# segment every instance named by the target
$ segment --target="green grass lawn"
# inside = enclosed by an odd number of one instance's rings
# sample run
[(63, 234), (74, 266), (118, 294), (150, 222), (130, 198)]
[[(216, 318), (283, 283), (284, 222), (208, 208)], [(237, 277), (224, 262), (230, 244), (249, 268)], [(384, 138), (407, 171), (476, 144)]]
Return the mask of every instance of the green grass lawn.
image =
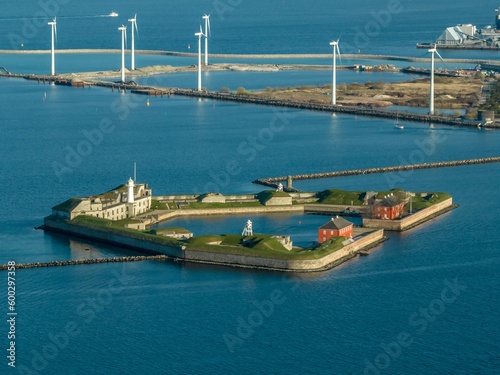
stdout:
[(435, 204), (440, 203), (452, 197), (451, 195), (443, 192), (437, 192), (435, 193), (431, 193), (425, 197), (420, 197), (418, 196), (412, 197), (412, 208), (413, 212), (423, 209), (427, 208)]
[[(343, 237), (334, 239), (323, 244), (315, 248), (309, 248), (305, 249), (299, 248), (294, 248), (290, 251), (286, 249), (275, 239), (269, 234), (257, 234), (257, 235), (246, 237), (239, 235), (213, 235), (194, 237), (188, 240), (188, 249), (221, 253), (287, 260), (309, 260), (321, 258), (338, 250), (343, 247), (342, 242), (346, 239)], [(220, 245), (211, 245), (210, 242), (220, 242)], [(247, 242), (249, 246), (243, 246), (243, 242)]]
[(318, 203), (324, 204), (341, 205), (352, 205), (351, 204), (361, 206), (363, 203), (363, 199), (364, 193), (357, 192), (347, 191), (336, 189), (328, 189), (330, 190), (325, 190), (317, 194), (319, 199)]
[(238, 202), (216, 203), (211, 203), (193, 202), (189, 202), (189, 206), (182, 206), (182, 209), (206, 209), (219, 208), (242, 207), (258, 207), (262, 205), (258, 202)]

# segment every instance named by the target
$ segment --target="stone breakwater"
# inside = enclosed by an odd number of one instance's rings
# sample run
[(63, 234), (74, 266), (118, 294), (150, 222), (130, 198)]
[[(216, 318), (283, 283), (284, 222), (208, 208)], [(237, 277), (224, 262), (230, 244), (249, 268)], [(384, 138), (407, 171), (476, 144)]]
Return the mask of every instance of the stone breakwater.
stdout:
[[(347, 176), (356, 175), (405, 171), (420, 169), (424, 169), (448, 167), (463, 166), (468, 165), (492, 163), (500, 162), (500, 157), (489, 157), (487, 158), (470, 159), (464, 160), (418, 164), (373, 168), (352, 170), (307, 174), (295, 175), (291, 176), (292, 180), (302, 180), (328, 178)], [(286, 181), (289, 176), (282, 176), (280, 177), (264, 178), (252, 181), (253, 183), (272, 187), (276, 187), (276, 184), (283, 181)]]
[[(25, 263), (16, 264), (16, 269), (22, 269), (35, 268), (48, 267), (67, 266), (89, 264), (109, 263), (128, 262), (133, 262), (153, 260), (166, 260), (171, 258), (165, 255), (153, 255), (151, 256), (133, 256), (123, 257), (101, 258), (97, 258), (81, 259), (62, 261), (43, 262)], [(7, 270), (9, 266), (5, 264), (0, 266), (0, 270)]]
[[(375, 109), (369, 107), (349, 106), (333, 106), (329, 104), (318, 104), (302, 101), (280, 100), (264, 98), (249, 94), (226, 93), (222, 93), (211, 91), (199, 91), (192, 89), (158, 87), (152, 86), (141, 86), (131, 82), (122, 83), (94, 80), (84, 80), (80, 79), (76, 82), (70, 79), (53, 76), (43, 76), (28, 74), (12, 74), (0, 73), (0, 77), (19, 78), (23, 78), (40, 82), (55, 82), (55, 84), (61, 84), (80, 87), (91, 86), (107, 87), (113, 90), (130, 91), (131, 93), (160, 96), (167, 96), (174, 95), (208, 99), (212, 100), (236, 102), (247, 104), (262, 105), (295, 109), (304, 110), (318, 111), (330, 113), (338, 113), (371, 117), (395, 119), (398, 116), (400, 120), (428, 123), (442, 124), (465, 127), (478, 127), (479, 121), (469, 121), (445, 116), (422, 114)], [(482, 126), (486, 128), (500, 128), (496, 123), (483, 124)]]
[[(296, 101), (270, 99), (262, 98), (246, 94), (231, 94), (203, 91), (198, 91), (187, 89), (172, 88), (168, 90), (168, 94), (210, 99), (214, 100), (240, 102), (240, 103), (281, 107), (304, 110), (308, 110), (335, 113), (339, 113), (372, 117), (396, 119), (417, 122), (452, 125), (466, 127), (478, 127), (478, 121), (467, 121), (444, 116), (419, 114), (413, 113), (374, 109), (368, 107), (346, 106), (335, 106)], [(484, 125), (484, 127), (498, 128), (494, 123)], [(154, 90), (159, 88), (150, 88)]]

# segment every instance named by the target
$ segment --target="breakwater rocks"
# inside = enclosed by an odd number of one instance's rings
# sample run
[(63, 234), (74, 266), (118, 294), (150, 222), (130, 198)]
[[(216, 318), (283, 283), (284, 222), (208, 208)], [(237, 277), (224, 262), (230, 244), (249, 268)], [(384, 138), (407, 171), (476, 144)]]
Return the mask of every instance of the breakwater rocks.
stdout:
[[(434, 115), (430, 115), (402, 112), (374, 109), (366, 107), (344, 106), (336, 106), (295, 101), (279, 100), (262, 98), (247, 94), (230, 94), (205, 91), (199, 91), (188, 89), (171, 88), (168, 92), (174, 95), (178, 95), (224, 101), (230, 101), (248, 104), (252, 104), (279, 107), (335, 113), (340, 113), (370, 117), (386, 118), (404, 120), (408, 121), (450, 125), (466, 127), (478, 127), (478, 121), (468, 121), (449, 117)], [(483, 125), (484, 127), (499, 128), (494, 123)]]
[[(241, 94), (235, 93), (222, 93), (210, 91), (198, 91), (193, 89), (175, 88), (171, 88), (148, 86), (141, 86), (132, 81), (124, 83), (94, 80), (80, 80), (76, 83), (72, 80), (65, 80), (69, 82), (61, 83), (79, 87), (92, 86), (106, 87), (124, 92), (128, 90), (133, 93), (160, 96), (166, 95), (167, 96), (174, 95), (208, 99), (212, 100), (238, 102), (239, 103), (261, 105), (280, 107), (303, 110), (319, 111), (331, 113), (337, 113), (382, 118), (396, 119), (397, 116), (400, 120), (436, 124), (442, 124), (465, 127), (475, 127), (482, 126), (486, 128), (500, 128), (495, 122), (482, 124), (477, 121), (471, 121), (445, 116), (422, 114), (375, 109), (369, 107), (332, 105), (328, 104), (319, 104), (302, 101), (280, 100), (263, 98), (258, 96), (246, 93)], [(28, 74), (10, 74), (0, 73), (0, 77), (10, 77), (23, 78), (40, 82), (54, 82), (61, 81), (61, 78), (50, 76), (40, 76)]]
[[(122, 257), (102, 258), (98, 258), (80, 259), (63, 261), (41, 262), (32, 263), (16, 264), (16, 269), (25, 269), (32, 268), (51, 267), (64, 266), (81, 265), (88, 264), (109, 263), (128, 262), (132, 262), (152, 260), (166, 260), (171, 258), (165, 255), (153, 255), (151, 256), (134, 256)], [(0, 270), (7, 270), (9, 265), (0, 265)]]
[[(394, 166), (375, 168), (351, 170), (331, 172), (308, 174), (304, 174), (291, 176), (292, 180), (301, 180), (316, 179), (338, 177), (356, 175), (392, 172), (434, 168), (451, 167), (478, 164), (495, 163), (500, 161), (500, 157), (489, 157), (487, 158), (483, 158), (463, 160), (443, 162), (417, 164), (398, 166)], [(275, 187), (277, 182), (286, 181), (289, 176), (282, 176), (280, 177), (264, 178), (253, 181), (253, 183), (268, 186)]]

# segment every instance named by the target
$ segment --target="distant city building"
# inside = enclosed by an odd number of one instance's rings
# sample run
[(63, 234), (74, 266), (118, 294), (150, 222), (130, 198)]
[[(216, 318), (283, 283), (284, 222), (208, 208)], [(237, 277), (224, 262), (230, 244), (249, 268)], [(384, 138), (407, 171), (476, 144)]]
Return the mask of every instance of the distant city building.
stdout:
[(333, 237), (345, 237), (352, 238), (353, 228), (353, 223), (341, 217), (337, 216), (329, 221), (318, 229), (318, 242), (322, 243), (329, 239)]
[(53, 215), (69, 219), (71, 220), (80, 215), (86, 215), (111, 220), (119, 220), (134, 217), (145, 212), (151, 208), (151, 201), (152, 191), (147, 184), (135, 184), (133, 180), (129, 179), (128, 183), (100, 195), (83, 198), (72, 198), (52, 208)]
[(477, 30), (476, 26), (469, 24), (465, 25), (458, 25), (453, 27), (449, 27), (443, 31), (443, 32), (439, 37), (436, 42), (437, 45), (459, 45), (464, 44), (465, 41), (476, 38)]
[(403, 213), (404, 206), (404, 202), (395, 196), (391, 194), (391, 195), (386, 196), (379, 202), (374, 205), (373, 210), (373, 218), (380, 219), (393, 220), (402, 217)]

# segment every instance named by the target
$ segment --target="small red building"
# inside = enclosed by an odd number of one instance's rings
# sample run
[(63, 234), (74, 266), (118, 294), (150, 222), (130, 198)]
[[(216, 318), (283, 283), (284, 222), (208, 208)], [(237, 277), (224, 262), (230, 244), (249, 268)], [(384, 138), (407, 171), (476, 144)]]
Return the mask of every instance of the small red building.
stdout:
[(377, 219), (392, 220), (401, 218), (403, 214), (404, 202), (398, 198), (392, 195), (388, 195), (379, 202), (374, 205), (373, 214), (373, 218)]
[(333, 237), (338, 237), (342, 236), (345, 237), (352, 238), (353, 228), (353, 223), (341, 217), (337, 216), (329, 221), (318, 229), (318, 242), (321, 243)]

